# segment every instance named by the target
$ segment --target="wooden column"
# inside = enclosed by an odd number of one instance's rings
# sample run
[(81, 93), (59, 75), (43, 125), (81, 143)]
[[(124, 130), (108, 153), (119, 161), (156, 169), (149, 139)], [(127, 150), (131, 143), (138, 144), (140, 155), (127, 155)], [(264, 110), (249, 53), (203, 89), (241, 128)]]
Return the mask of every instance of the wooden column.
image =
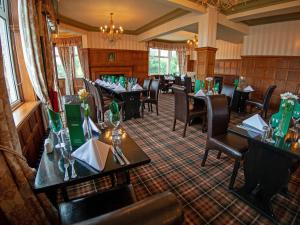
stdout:
[(206, 76), (211, 76), (214, 74), (215, 58), (217, 48), (209, 47), (200, 47), (202, 48), (198, 48), (194, 49), (197, 51), (197, 79), (204, 80)]

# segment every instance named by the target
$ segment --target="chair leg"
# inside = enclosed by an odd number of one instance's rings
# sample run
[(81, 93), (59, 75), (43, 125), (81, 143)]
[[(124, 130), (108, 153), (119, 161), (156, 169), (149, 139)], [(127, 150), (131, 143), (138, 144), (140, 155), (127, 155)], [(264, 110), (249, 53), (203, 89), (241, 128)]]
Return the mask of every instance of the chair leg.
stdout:
[(235, 181), (238, 171), (238, 170), (240, 166), (240, 160), (236, 159), (235, 161), (233, 170), (232, 175), (230, 180), (229, 189), (233, 189), (233, 188)]
[(222, 153), (223, 152), (219, 151), (217, 157), (217, 159), (220, 159)]
[(173, 127), (172, 131), (175, 131), (176, 122), (176, 118), (175, 117), (173, 123)]
[(143, 119), (144, 115), (144, 111), (145, 105), (146, 104), (142, 103), (141, 111), (143, 111), (140, 113), (143, 115), (141, 115)]
[(153, 112), (152, 102), (150, 106), (151, 106), (151, 112)]
[(202, 167), (205, 166), (205, 162), (206, 162), (208, 155), (209, 149), (206, 145), (205, 151), (201, 164)]
[(184, 138), (186, 134), (186, 131), (188, 123), (189, 122), (185, 122), (183, 134), (183, 138)]
[(159, 115), (158, 110), (158, 102), (156, 105), (156, 111), (157, 117)]
[(150, 103), (148, 103), (148, 112), (150, 112)]

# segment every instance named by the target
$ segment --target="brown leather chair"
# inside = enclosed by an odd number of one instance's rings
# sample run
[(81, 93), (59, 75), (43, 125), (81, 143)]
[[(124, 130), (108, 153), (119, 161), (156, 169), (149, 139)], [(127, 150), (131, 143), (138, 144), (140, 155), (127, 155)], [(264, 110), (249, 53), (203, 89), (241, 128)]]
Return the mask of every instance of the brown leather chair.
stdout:
[(216, 95), (212, 96), (207, 96), (207, 118), (208, 128), (206, 146), (205, 153), (202, 161), (201, 166), (204, 166), (207, 158), (209, 150), (215, 149), (219, 151), (217, 158), (220, 158), (222, 152), (235, 160), (233, 171), (228, 189), (232, 189), (237, 175), (238, 170), (240, 166), (240, 161), (243, 159), (244, 155), (248, 148), (248, 143), (246, 139), (232, 133), (227, 132), (229, 121), (229, 114), (226, 96), (224, 95)]
[(149, 91), (151, 83), (152, 80), (150, 79), (144, 79), (143, 85), (143, 89), (145, 90), (149, 90), (147, 92), (143, 92), (144, 97), (145, 96), (149, 96)]
[(267, 117), (267, 115), (270, 103), (271, 98), (273, 93), (277, 86), (276, 85), (272, 85), (268, 87), (267, 91), (266, 91), (262, 102), (261, 102), (258, 100), (251, 99), (246, 101), (246, 106), (249, 105), (250, 107), (250, 111), (252, 111), (252, 107), (255, 107), (260, 110), (260, 114), (265, 118)]
[(235, 87), (234, 86), (226, 85), (222, 85), (221, 94), (225, 95), (227, 99), (227, 103), (230, 108), (232, 101), (234, 95), (235, 89)]
[(142, 117), (144, 116), (144, 112), (145, 104), (148, 103), (149, 103), (151, 108), (151, 113), (152, 111), (152, 106), (153, 104), (156, 105), (156, 111), (157, 115), (159, 114), (158, 111), (158, 103), (159, 87), (160, 83), (159, 80), (152, 80), (150, 85), (149, 96), (145, 97), (142, 97), (140, 101), (141, 103)]
[(183, 223), (183, 211), (180, 203), (172, 192), (166, 192), (152, 196), (141, 201), (137, 201), (131, 184), (129, 186), (118, 188), (101, 193), (98, 193), (85, 198), (76, 199), (68, 202), (60, 203), (59, 208), (60, 219), (62, 225), (72, 224), (83, 225), (111, 225), (115, 224), (130, 225), (138, 225), (143, 224), (148, 225), (152, 224), (159, 225), (179, 225)]
[(175, 79), (174, 82), (175, 85), (181, 85), (181, 77), (179, 76), (175, 76), (174, 79)]
[(177, 120), (181, 121), (181, 122), (185, 123), (183, 133), (183, 138), (184, 136), (185, 138), (187, 125), (189, 124), (192, 119), (202, 117), (203, 122), (202, 129), (204, 129), (205, 125), (206, 115), (206, 111), (204, 110), (196, 110), (190, 106), (187, 92), (186, 87), (177, 85), (173, 85), (173, 89), (175, 100), (175, 110), (174, 114), (173, 131), (175, 131), (176, 121)]

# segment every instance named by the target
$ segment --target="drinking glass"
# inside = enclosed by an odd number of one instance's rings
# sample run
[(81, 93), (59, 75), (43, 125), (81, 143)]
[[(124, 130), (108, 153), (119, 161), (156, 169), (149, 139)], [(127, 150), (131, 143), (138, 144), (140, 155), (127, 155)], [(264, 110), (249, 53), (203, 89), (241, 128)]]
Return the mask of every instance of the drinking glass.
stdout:
[(55, 112), (49, 108), (48, 107), (49, 124), (51, 131), (56, 135), (58, 142), (58, 144), (54, 147), (59, 148), (60, 148), (64, 147), (64, 143), (62, 141), (60, 136), (62, 128), (63, 128), (63, 124), (59, 113)]
[(269, 127), (268, 136), (266, 140), (268, 142), (274, 144), (272, 143), (276, 143), (275, 142), (273, 138), (275, 128), (278, 127), (279, 123), (279, 119), (275, 118), (271, 118), (269, 121)]
[(296, 128), (296, 127), (300, 119), (300, 111), (296, 111), (296, 109), (293, 113), (292, 117), (294, 128), (295, 130)]

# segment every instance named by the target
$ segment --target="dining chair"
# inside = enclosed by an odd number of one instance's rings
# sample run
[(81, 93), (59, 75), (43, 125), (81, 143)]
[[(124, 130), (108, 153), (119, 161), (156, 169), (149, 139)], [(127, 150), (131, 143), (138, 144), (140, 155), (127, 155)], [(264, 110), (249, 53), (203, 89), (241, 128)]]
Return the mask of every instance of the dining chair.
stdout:
[(248, 150), (248, 143), (246, 139), (234, 134), (227, 131), (229, 122), (229, 113), (226, 96), (224, 95), (215, 95), (207, 97), (207, 123), (208, 127), (206, 144), (205, 151), (202, 161), (201, 166), (205, 166), (206, 161), (210, 150), (218, 150), (218, 160), (221, 156), (221, 153), (224, 153), (228, 156), (234, 159), (234, 166), (229, 185), (229, 189), (233, 188), (240, 164), (240, 162), (244, 157), (245, 152)]
[(158, 110), (158, 103), (159, 87), (160, 83), (159, 80), (152, 80), (150, 86), (149, 92), (149, 96), (146, 97), (142, 97), (140, 100), (141, 105), (142, 117), (144, 116), (144, 112), (145, 104), (148, 103), (150, 104), (150, 107), (152, 113), (152, 106), (153, 104), (156, 105), (156, 111), (157, 115), (159, 115)]
[(230, 108), (231, 105), (235, 90), (235, 87), (233, 86), (227, 85), (223, 85), (221, 90), (221, 94), (225, 95), (227, 100), (227, 104)]
[(183, 137), (185, 137), (186, 133), (187, 125), (190, 124), (190, 121), (196, 118), (202, 117), (203, 124), (202, 125), (202, 129), (204, 128), (206, 119), (206, 111), (202, 109), (196, 109), (190, 106), (189, 101), (188, 95), (186, 87), (177, 85), (172, 86), (173, 90), (175, 99), (175, 109), (174, 114), (173, 129), (171, 130), (175, 131), (176, 121), (178, 120), (184, 123)]
[(270, 103), (271, 98), (273, 93), (277, 86), (275, 85), (270, 85), (266, 91), (263, 98), (263, 101), (261, 101), (253, 99), (246, 100), (246, 106), (250, 106), (250, 112), (252, 111), (252, 107), (254, 107), (260, 110), (260, 114), (266, 119)]
[(184, 86), (185, 86), (188, 93), (191, 93), (192, 91), (192, 82), (191, 77), (186, 77), (188, 76), (184, 77)]
[(214, 76), (214, 85), (219, 84), (219, 88), (218, 93), (220, 94), (222, 90), (223, 81), (223, 77), (221, 76)]
[(179, 76), (175, 76), (174, 84), (177, 85), (181, 85), (181, 77)]
[(147, 92), (143, 92), (143, 94), (144, 96), (148, 96), (149, 95), (149, 91), (151, 82), (151, 79), (144, 79), (143, 85), (143, 89), (146, 90), (147, 90)]

